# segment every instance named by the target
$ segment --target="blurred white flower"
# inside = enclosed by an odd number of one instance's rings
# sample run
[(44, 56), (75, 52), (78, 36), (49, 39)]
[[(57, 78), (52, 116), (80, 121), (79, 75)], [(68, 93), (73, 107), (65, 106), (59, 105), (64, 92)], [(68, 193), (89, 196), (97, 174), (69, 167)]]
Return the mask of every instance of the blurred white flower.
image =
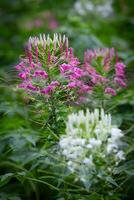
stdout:
[(104, 18), (108, 17), (109, 16), (113, 13), (113, 9), (112, 6), (113, 0), (104, 0), (106, 1), (96, 3), (94, 0), (77, 0), (74, 5), (74, 8), (78, 14), (82, 15), (93, 14), (98, 15)]
[(118, 151), (116, 155), (115, 155), (117, 159), (118, 161), (118, 159), (121, 160), (125, 160), (125, 155), (123, 151), (121, 150), (119, 151)]

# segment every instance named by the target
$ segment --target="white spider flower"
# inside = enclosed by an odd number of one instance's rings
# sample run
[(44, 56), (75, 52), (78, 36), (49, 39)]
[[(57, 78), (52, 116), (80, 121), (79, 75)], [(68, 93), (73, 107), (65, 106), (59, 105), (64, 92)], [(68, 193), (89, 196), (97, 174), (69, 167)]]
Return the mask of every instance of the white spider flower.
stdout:
[(93, 161), (91, 155), (90, 158), (85, 158), (83, 161), (83, 163), (89, 166), (93, 166)]
[(112, 143), (108, 143), (107, 146), (107, 153), (109, 154), (116, 150), (117, 148), (118, 150), (118, 148), (117, 144)]
[(116, 140), (120, 139), (123, 135), (122, 131), (120, 129), (116, 128), (113, 127), (111, 130), (111, 139)]
[[(66, 134), (60, 138), (59, 145), (62, 154), (65, 158), (67, 162), (67, 167), (72, 173), (76, 172), (78, 175), (77, 179), (84, 180), (87, 176), (88, 182), (90, 178), (94, 177), (93, 173), (102, 174), (101, 176), (103, 177), (103, 175), (101, 171), (101, 166), (102, 168), (103, 163), (106, 163), (105, 169), (107, 169), (107, 173), (110, 173), (108, 169), (110, 168), (119, 164), (119, 162), (125, 159), (125, 154), (122, 149), (122, 144), (121, 139), (123, 135), (122, 131), (118, 128), (112, 125), (111, 114), (105, 114), (104, 110), (95, 109), (94, 112), (90, 112), (87, 108), (86, 112), (81, 110), (77, 113), (72, 113), (74, 114), (69, 115), (68, 120), (66, 124)], [(84, 174), (89, 173), (86, 175)]]
[(121, 160), (125, 160), (125, 155), (123, 151), (121, 149), (120, 152), (119, 150), (115, 156), (118, 161), (118, 159)]
[(97, 147), (101, 145), (102, 144), (101, 140), (98, 140), (94, 138), (91, 138), (89, 143), (93, 146), (91, 147)]

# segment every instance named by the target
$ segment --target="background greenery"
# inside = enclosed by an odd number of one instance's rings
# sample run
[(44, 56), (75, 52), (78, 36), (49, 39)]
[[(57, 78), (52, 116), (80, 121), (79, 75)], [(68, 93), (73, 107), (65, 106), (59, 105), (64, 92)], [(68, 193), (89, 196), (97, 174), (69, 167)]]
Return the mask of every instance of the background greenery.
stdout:
[[(92, 2), (96, 6), (106, 4), (109, 0), (76, 0), (10, 0), (0, 0), (0, 31), (1, 35), (0, 42), (0, 173), (1, 177), (0, 186), (0, 200), (39, 199), (57, 199), (61, 200), (66, 199), (87, 199), (96, 200), (102, 198), (96, 194), (89, 195), (80, 190), (79, 194), (71, 191), (77, 189), (73, 186), (69, 191), (68, 187), (68, 180), (64, 181), (64, 171), (59, 180), (55, 174), (60, 172), (58, 167), (50, 165), (53, 161), (57, 162), (53, 156), (48, 160), (48, 155), (52, 152), (46, 152), (45, 147), (50, 145), (51, 135), (48, 139), (48, 131), (44, 130), (42, 126), (45, 115), (41, 105), (37, 105), (37, 108), (34, 108), (31, 100), (16, 90), (17, 78), (13, 67), (18, 63), (19, 57), (23, 52), (24, 45), (29, 36), (41, 33), (52, 34), (53, 32), (66, 33), (70, 40), (71, 46), (74, 47), (76, 55), (82, 60), (84, 50), (88, 48), (105, 47), (115, 47), (119, 52), (119, 56), (123, 59), (127, 66), (126, 70), (128, 85), (127, 89), (114, 98), (109, 108), (114, 116), (114, 121), (123, 129), (126, 134), (126, 140), (132, 145), (128, 152), (127, 161), (128, 165), (122, 169), (122, 175), (123, 177), (125, 169), (128, 175), (124, 182), (120, 182), (121, 190), (119, 187), (119, 195), (110, 199), (122, 199), (126, 200), (130, 199), (134, 196), (133, 191), (133, 186), (134, 182), (133, 175), (133, 170), (134, 162), (132, 161), (133, 155), (133, 142), (134, 120), (134, 92), (133, 88), (134, 64), (134, 4), (133, 0), (112, 0), (112, 11), (105, 16), (106, 8), (101, 12), (89, 9), (87, 5)], [(50, 25), (53, 20), (57, 21), (54, 27)], [(123, 190), (123, 197), (120, 196)], [(57, 189), (57, 184), (60, 189)]]

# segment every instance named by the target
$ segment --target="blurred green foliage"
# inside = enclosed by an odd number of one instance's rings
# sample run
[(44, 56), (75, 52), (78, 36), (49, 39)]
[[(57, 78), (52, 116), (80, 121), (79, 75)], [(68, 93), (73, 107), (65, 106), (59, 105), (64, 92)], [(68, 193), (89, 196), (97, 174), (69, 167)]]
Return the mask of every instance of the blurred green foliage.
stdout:
[[(126, 139), (130, 146), (127, 158), (128, 165), (121, 169), (121, 174), (123, 178), (127, 172), (127, 177), (123, 183), (119, 182), (123, 187), (119, 188), (118, 195), (114, 197), (106, 197), (107, 200), (122, 200), (120, 199), (129, 200), (134, 196), (133, 191), (133, 186), (134, 182), (133, 175), (133, 168), (134, 163), (131, 161), (133, 156), (134, 108), (134, 92), (133, 88), (134, 62), (134, 4), (133, 0), (113, 0), (112, 5), (112, 12), (104, 18), (104, 15), (87, 9), (87, 3), (92, 3), (96, 5), (103, 5), (106, 1), (98, 0), (94, 1), (86, 0), (34, 0), (0, 0), (0, 31), (1, 35), (0, 42), (0, 161), (0, 173), (1, 177), (0, 182), (0, 200), (16, 200), (25, 199), (29, 200), (50, 199), (62, 200), (67, 199), (76, 200), (74, 199), (85, 200), (99, 200), (103, 197), (97, 193), (87, 194), (80, 185), (77, 189), (78, 193), (75, 190), (75, 185), (70, 186), (71, 180), (65, 180), (65, 176), (66, 170), (61, 172), (61, 166), (53, 166), (53, 163), (59, 163), (60, 157), (57, 162), (54, 157), (55, 148), (52, 152), (47, 152), (45, 148), (49, 146), (53, 136), (49, 130), (43, 129), (43, 121), (46, 117), (46, 113), (42, 110), (42, 105), (39, 105), (35, 110), (32, 100), (16, 90), (16, 86), (17, 82), (15, 73), (13, 67), (18, 61), (18, 57), (22, 54), (25, 43), (29, 36), (41, 33), (51, 33), (55, 32), (66, 33), (69, 37), (71, 42), (71, 46), (74, 47), (76, 53), (82, 61), (84, 50), (88, 48), (105, 47), (115, 47), (119, 52), (119, 56), (126, 62), (127, 70), (128, 88), (117, 96), (113, 100), (107, 110), (111, 111), (114, 117), (114, 121), (123, 129), (126, 134)], [(82, 6), (83, 12), (79, 11), (76, 3)], [(61, 173), (60, 180), (56, 175)]]

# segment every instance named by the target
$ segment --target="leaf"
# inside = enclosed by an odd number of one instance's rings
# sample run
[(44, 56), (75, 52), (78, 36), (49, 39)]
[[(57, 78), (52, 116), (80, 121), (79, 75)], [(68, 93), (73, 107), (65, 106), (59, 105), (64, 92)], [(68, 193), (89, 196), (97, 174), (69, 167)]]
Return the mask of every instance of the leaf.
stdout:
[(109, 177), (106, 177), (107, 182), (111, 183), (113, 185), (118, 186), (118, 185), (112, 177), (108, 176)]
[(0, 185), (1, 187), (7, 184), (11, 179), (14, 175), (13, 173), (6, 173), (8, 174), (1, 175), (0, 178)]
[(15, 177), (23, 184), (25, 180), (25, 178), (27, 174), (26, 172), (22, 171), (23, 172), (18, 172), (16, 176)]
[(27, 135), (26, 138), (27, 141), (31, 143), (31, 144), (35, 146), (36, 142), (38, 139), (38, 137), (34, 135)]
[(125, 163), (125, 164), (121, 166), (114, 169), (113, 172), (114, 174), (118, 174), (122, 172), (126, 172), (125, 171), (130, 169), (133, 168), (134, 164), (134, 160), (132, 160)]
[(92, 194), (87, 197), (80, 198), (82, 199), (80, 200), (100, 200), (101, 198), (102, 197), (98, 194), (96, 193), (94, 193)]
[(125, 171), (128, 175), (132, 175), (133, 177), (134, 173), (134, 169), (130, 170), (125, 170)]
[(40, 157), (40, 154), (36, 152), (28, 151), (28, 148), (27, 150), (16, 152), (10, 157), (13, 161), (22, 163), (24, 165), (29, 163), (33, 161), (34, 160), (35, 160)]

